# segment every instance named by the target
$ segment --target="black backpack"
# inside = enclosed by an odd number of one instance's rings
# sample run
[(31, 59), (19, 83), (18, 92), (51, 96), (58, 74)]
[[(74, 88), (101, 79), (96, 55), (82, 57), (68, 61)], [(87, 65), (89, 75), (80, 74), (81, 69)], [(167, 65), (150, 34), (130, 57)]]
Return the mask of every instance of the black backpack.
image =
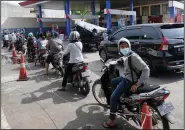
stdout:
[(128, 57), (128, 62), (129, 68), (130, 66), (132, 80), (132, 84), (135, 84), (137, 82), (134, 82), (133, 72), (134, 72), (139, 80), (140, 77), (142, 72), (141, 70), (138, 74), (137, 72), (132, 66), (131, 61), (132, 63), (131, 59), (132, 55)]

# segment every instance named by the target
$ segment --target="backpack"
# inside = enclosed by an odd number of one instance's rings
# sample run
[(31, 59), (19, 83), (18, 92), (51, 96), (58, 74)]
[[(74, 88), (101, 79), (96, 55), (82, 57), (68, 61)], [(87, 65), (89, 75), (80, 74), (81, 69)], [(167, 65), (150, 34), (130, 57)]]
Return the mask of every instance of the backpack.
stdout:
[(132, 55), (128, 57), (128, 64), (131, 71), (132, 83), (133, 84), (135, 84), (133, 75), (133, 71), (134, 72), (139, 80), (140, 77), (142, 72), (141, 70), (138, 74), (137, 72), (132, 66), (131, 61), (132, 63), (131, 59)]

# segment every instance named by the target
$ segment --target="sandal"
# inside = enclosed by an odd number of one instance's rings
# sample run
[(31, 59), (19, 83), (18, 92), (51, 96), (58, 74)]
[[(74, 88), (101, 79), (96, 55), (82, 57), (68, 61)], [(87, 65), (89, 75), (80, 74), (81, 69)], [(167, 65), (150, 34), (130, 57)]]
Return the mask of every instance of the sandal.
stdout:
[(114, 129), (118, 126), (116, 124), (112, 125), (111, 125), (106, 122), (104, 122), (103, 125), (104, 128), (106, 128)]

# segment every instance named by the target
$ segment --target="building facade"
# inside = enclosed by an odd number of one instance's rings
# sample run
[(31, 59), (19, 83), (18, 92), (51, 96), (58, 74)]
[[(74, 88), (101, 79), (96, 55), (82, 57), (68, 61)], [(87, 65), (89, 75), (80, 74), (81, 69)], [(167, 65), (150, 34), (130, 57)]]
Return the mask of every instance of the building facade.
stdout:
[[(133, 9), (133, 11), (136, 11), (136, 20), (134, 20), (135, 24), (154, 23), (161, 23), (176, 22), (180, 23), (181, 22), (185, 22), (183, 21), (184, 11), (184, 3), (180, 1), (156, 1), (155, 3), (145, 2), (148, 4), (139, 5), (135, 5)], [(111, 15), (111, 18), (112, 26), (118, 26), (118, 23), (119, 19), (124, 19), (125, 21), (125, 25), (129, 25), (130, 21), (129, 16), (113, 15)], [(101, 10), (101, 17), (99, 21), (101, 26), (106, 26), (106, 19), (104, 14), (104, 10)], [(115, 9), (130, 11), (130, 7), (118, 8), (117, 9), (114, 5)], [(173, 21), (171, 21), (171, 17), (174, 17)]]
[[(8, 30), (10, 32), (14, 31), (27, 33), (32, 32), (39, 32), (39, 23), (37, 19), (38, 11), (37, 9), (31, 8), (25, 8), (21, 7), (17, 2), (17, 4), (5, 1), (1, 1), (1, 31), (2, 33)], [(56, 18), (64, 18), (65, 16), (65, 11), (63, 10), (57, 10), (47, 9), (43, 9), (42, 11), (42, 15), (45, 20), (47, 20), (47, 18), (51, 18), (55, 19), (54, 22), (48, 21), (44, 22), (43, 25), (44, 31), (51, 31), (53, 25), (58, 25), (60, 28), (60, 30), (65, 30), (65, 20), (63, 20), (63, 22), (57, 20)]]

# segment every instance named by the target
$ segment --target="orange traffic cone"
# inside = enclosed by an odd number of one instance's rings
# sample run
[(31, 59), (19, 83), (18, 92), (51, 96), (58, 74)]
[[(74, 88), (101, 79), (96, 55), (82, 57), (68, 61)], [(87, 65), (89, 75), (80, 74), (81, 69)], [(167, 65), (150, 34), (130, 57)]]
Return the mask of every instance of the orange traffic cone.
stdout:
[(147, 104), (148, 103), (144, 103), (143, 105), (141, 115), (142, 113), (141, 118), (142, 124), (141, 128), (146, 130), (147, 129), (148, 130), (152, 130), (152, 116), (151, 112), (150, 112), (148, 107)]
[(14, 44), (12, 44), (12, 49), (13, 47), (12, 54), (12, 60), (13, 64), (17, 64), (17, 56)]
[(24, 62), (24, 57), (25, 56), (21, 55), (20, 64), (20, 72), (18, 81), (27, 81), (29, 78), (28, 79), (27, 75)]

